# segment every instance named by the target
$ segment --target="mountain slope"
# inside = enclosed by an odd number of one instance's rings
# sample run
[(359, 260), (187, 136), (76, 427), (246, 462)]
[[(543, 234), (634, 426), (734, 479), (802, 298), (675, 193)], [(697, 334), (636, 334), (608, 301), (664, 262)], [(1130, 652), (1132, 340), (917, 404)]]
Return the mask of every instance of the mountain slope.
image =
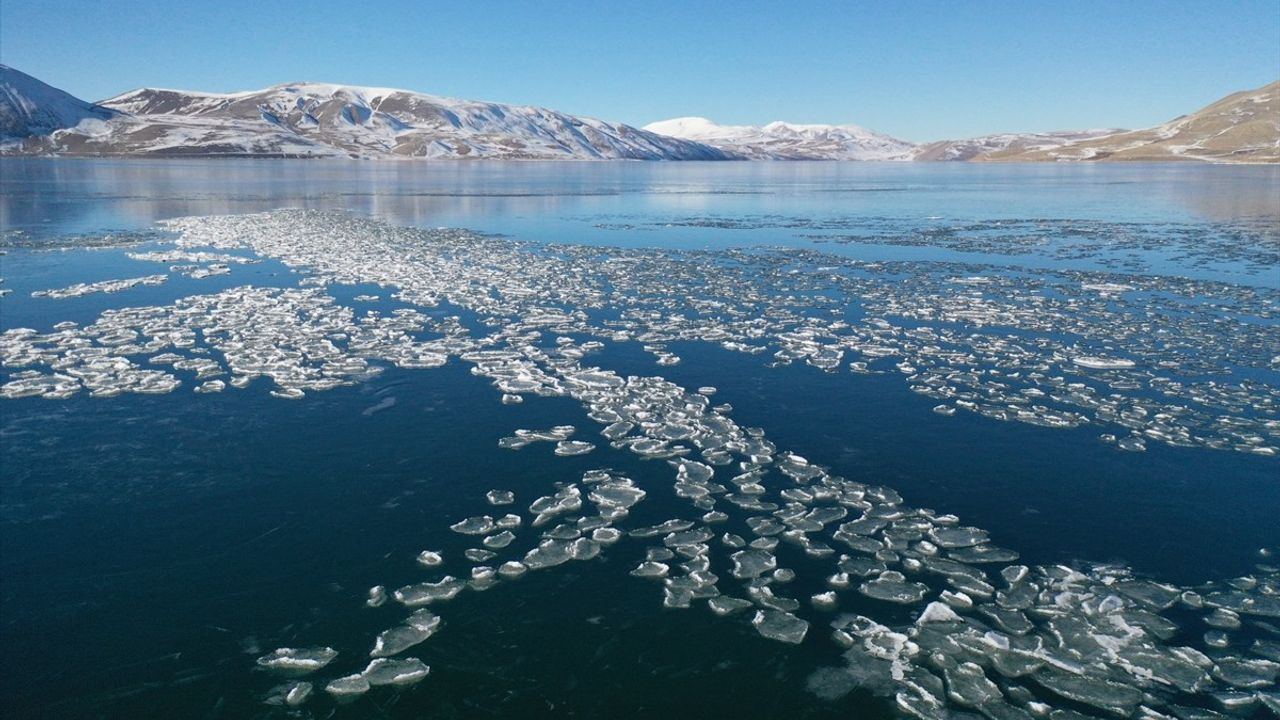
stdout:
[(910, 160), (915, 148), (914, 144), (854, 125), (808, 125), (774, 122), (764, 126), (723, 126), (701, 117), (685, 117), (651, 123), (643, 127), (648, 131), (704, 143), (748, 159), (765, 160)]
[(1147, 161), (1192, 160), (1244, 162), (1280, 162), (1280, 80), (1258, 89), (1232, 94), (1197, 111), (1149, 129), (1124, 132), (1047, 149), (1031, 150), (1008, 150), (993, 153), (981, 159), (999, 161), (1087, 160), (1098, 161)]
[(59, 129), (20, 146), (19, 152), (64, 155), (390, 157), (449, 158), (696, 160), (731, 160), (728, 154), (704, 144), (661, 136), (625, 125), (577, 117), (549, 109), (443, 98), (400, 90), (308, 83), (297, 83), (242, 93), (217, 94), (148, 88), (132, 91), (100, 103), (116, 116), (108, 122), (86, 127)]
[(919, 161), (965, 161), (1002, 151), (1023, 151), (1049, 149), (1082, 140), (1123, 132), (1117, 129), (1062, 131), (1043, 133), (1004, 133), (959, 140), (944, 140), (918, 146), (913, 159)]
[(85, 102), (8, 66), (0, 65), (0, 139), (12, 140), (47, 134), (59, 129), (75, 127), (86, 120), (106, 120), (118, 115), (115, 111)]

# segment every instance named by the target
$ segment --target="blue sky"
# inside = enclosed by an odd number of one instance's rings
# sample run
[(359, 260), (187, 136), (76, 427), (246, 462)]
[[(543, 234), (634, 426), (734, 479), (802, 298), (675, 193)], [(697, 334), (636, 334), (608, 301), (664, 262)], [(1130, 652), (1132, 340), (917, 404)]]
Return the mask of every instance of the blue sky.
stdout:
[(1234, 92), (1280, 79), (1280, 0), (1049, 2), (800, 1), (668, 2), (484, 1), (225, 0), (187, 3), (170, 0), (3, 0), (0, 4), (0, 60), (85, 99), (98, 100), (142, 85), (228, 92), (302, 80), (399, 87), (450, 96), (538, 105), (637, 125), (674, 116), (703, 115), (722, 123), (851, 122), (916, 141), (1008, 131), (1152, 125)]

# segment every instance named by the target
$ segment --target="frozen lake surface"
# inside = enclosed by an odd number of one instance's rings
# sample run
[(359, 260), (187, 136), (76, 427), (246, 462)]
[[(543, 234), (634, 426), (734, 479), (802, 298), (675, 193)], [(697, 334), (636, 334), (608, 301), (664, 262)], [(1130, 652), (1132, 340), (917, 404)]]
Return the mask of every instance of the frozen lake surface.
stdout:
[(0, 646), (9, 675), (0, 700), (11, 717), (688, 717), (1144, 717), (1266, 717), (1280, 707), (1280, 327), (1280, 173), (1274, 168), (1189, 165), (672, 164), (6, 160), (0, 182), (0, 549)]

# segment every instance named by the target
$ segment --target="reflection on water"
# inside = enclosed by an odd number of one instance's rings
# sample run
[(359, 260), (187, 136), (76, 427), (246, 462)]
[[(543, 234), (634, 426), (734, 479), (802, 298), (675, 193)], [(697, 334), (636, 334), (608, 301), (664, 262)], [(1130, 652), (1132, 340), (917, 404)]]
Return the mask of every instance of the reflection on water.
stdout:
[(854, 163), (754, 163), (404, 162), (235, 160), (62, 160), (5, 158), (0, 179), (0, 225), (41, 235), (145, 227), (159, 219), (191, 215), (253, 212), (285, 207), (351, 210), (408, 226), (460, 225), (495, 233), (533, 227), (549, 240), (618, 243), (616, 235), (594, 231), (582, 218), (604, 215), (678, 216), (694, 213), (933, 217), (969, 221), (1010, 216), (1145, 221), (1252, 220), (1280, 218), (1280, 167), (1197, 165), (1013, 165)]

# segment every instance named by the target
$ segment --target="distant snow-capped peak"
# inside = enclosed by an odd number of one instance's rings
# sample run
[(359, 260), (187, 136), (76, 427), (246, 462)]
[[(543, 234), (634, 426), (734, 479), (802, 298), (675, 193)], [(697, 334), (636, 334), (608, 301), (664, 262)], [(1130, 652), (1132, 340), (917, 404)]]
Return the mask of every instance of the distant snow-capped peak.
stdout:
[(734, 126), (720, 125), (704, 117), (691, 116), (659, 121), (643, 126), (645, 130), (672, 137), (701, 140), (714, 138), (719, 139), (744, 136), (756, 132), (760, 132), (760, 128), (749, 126)]
[(704, 117), (681, 117), (647, 124), (643, 129), (663, 135), (706, 143), (730, 152), (754, 159), (871, 160), (910, 160), (916, 145), (857, 125), (803, 124), (775, 121), (763, 126), (720, 125)]

